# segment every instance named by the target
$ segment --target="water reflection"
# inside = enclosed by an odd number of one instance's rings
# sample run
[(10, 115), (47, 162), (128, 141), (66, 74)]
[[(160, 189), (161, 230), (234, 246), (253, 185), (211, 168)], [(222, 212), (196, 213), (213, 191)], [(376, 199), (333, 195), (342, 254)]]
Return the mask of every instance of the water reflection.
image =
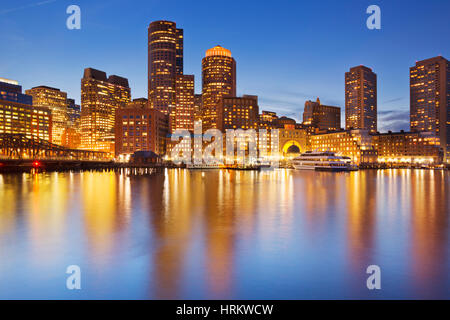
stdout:
[[(124, 172), (47, 173), (0, 176), (0, 298), (218, 298), (436, 298), (449, 298), (450, 279), (448, 275), (450, 256), (449, 223), (449, 173), (420, 170), (363, 171), (350, 173), (329, 173), (277, 170), (264, 172), (223, 170), (207, 172), (172, 169), (150, 175), (130, 175)], [(64, 288), (65, 267), (75, 263), (82, 267), (85, 284), (83, 291), (75, 295)], [(366, 266), (377, 263), (383, 270), (383, 291), (376, 293), (370, 292), (365, 288)]]

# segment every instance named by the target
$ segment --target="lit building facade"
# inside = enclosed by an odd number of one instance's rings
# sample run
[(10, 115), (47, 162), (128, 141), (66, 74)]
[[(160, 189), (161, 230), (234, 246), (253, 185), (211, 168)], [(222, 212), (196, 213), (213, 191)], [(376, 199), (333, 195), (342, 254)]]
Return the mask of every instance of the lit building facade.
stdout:
[(176, 104), (176, 74), (183, 74), (183, 29), (177, 29), (175, 22), (167, 21), (155, 21), (149, 24), (148, 33), (148, 98), (150, 107), (169, 115)]
[(171, 130), (172, 132), (178, 129), (184, 129), (188, 130), (192, 132), (194, 130), (195, 110), (194, 103), (195, 105), (194, 88), (194, 75), (177, 75), (176, 80), (176, 105), (175, 109), (171, 112)]
[(107, 78), (105, 72), (90, 68), (84, 69), (84, 75), (81, 81), (81, 148), (96, 151), (114, 152), (114, 136), (115, 114), (118, 109), (126, 106), (131, 97), (130, 90), (127, 79), (118, 76), (112, 75)]
[(166, 150), (166, 142), (169, 131), (168, 122), (168, 116), (158, 110), (149, 108), (140, 101), (134, 101), (130, 103), (124, 108), (118, 109), (116, 115), (115, 136), (116, 144), (115, 153), (116, 157), (125, 157), (139, 151), (152, 151), (161, 156), (165, 154)]
[(377, 76), (370, 68), (363, 66), (358, 66), (350, 69), (350, 71), (345, 73), (345, 126), (347, 130), (354, 129), (360, 129), (367, 130), (372, 133), (377, 133)]
[(39, 138), (48, 141), (52, 141), (52, 114), (50, 108), (41, 107), (37, 107), (26, 104), (4, 100), (0, 100), (0, 134), (24, 134), (28, 139)]
[(222, 117), (219, 113), (220, 104), (223, 97), (232, 97), (236, 96), (236, 63), (231, 54), (231, 51), (221, 47), (222, 46), (216, 46), (206, 51), (206, 55), (202, 60), (202, 102), (203, 106), (202, 113), (203, 129), (206, 130), (211, 128), (215, 128), (219, 129), (220, 121)]
[(449, 61), (441, 56), (417, 62), (415, 66), (410, 68), (410, 129), (414, 132), (419, 132), (421, 131), (430, 132), (439, 138), (440, 144), (444, 152), (444, 157), (447, 162), (450, 158), (450, 66)]
[(313, 127), (318, 129), (322, 131), (338, 131), (341, 127), (341, 110), (339, 107), (322, 105), (318, 97), (316, 102), (310, 101), (305, 101), (305, 106), (303, 114), (303, 125)]
[(32, 96), (28, 95), (22, 93), (22, 88), (17, 81), (3, 78), (0, 78), (0, 100), (22, 103), (23, 104), (32, 105)]
[(39, 86), (25, 91), (27, 95), (32, 96), (33, 100), (33, 105), (37, 107), (46, 107), (50, 109), (52, 113), (52, 143), (59, 145), (63, 145), (63, 136), (64, 132), (67, 127), (68, 115), (68, 108), (67, 93), (62, 91), (59, 89), (46, 86)]
[(378, 153), (378, 162), (383, 163), (396, 165), (401, 164), (440, 164), (443, 160), (443, 152), (439, 145), (439, 139), (432, 132), (391, 132), (373, 135), (373, 144)]
[(39, 138), (48, 141), (52, 141), (52, 114), (50, 109), (46, 107), (38, 107), (32, 105), (32, 97), (22, 93), (22, 88), (17, 81), (0, 78), (0, 134), (24, 134), (28, 139)]
[(242, 97), (225, 97), (221, 99), (218, 115), (218, 124), (217, 128), (222, 131), (229, 129), (259, 129), (259, 117), (258, 96), (245, 95)]
[(370, 135), (368, 130), (355, 130), (345, 130), (322, 134), (310, 135), (310, 146), (311, 150), (324, 151), (329, 151), (341, 154), (341, 155), (350, 157), (355, 164), (362, 165), (360, 164), (367, 165), (376, 164), (377, 160), (377, 153), (372, 143), (372, 136)]

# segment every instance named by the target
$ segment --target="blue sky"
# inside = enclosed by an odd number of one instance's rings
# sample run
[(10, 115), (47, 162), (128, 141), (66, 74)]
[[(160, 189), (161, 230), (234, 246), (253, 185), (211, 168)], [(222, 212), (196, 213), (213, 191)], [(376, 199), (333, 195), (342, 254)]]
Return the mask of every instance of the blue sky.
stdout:
[[(372, 68), (378, 75), (378, 93), (379, 127), (381, 131), (408, 129), (409, 113), (409, 69), (416, 61), (440, 55), (450, 59), (450, 18), (450, 2), (445, 0), (413, 1), (400, 0), (378, 1), (372, 0), (260, 1), (240, 0), (219, 1), (113, 0), (38, 0), (10, 1), (0, 0), (0, 77), (18, 80), (24, 89), (39, 85), (58, 87), (80, 102), (80, 81), (84, 68), (91, 67), (129, 78), (133, 98), (147, 97), (147, 28), (150, 21), (162, 19), (175, 21), (185, 34), (185, 73), (196, 75), (196, 92), (201, 93), (201, 59), (208, 48), (218, 44), (230, 49), (237, 62), (237, 94), (257, 94), (260, 98), (260, 109), (271, 110), (300, 120), (305, 100), (320, 98), (323, 104), (337, 105), (344, 109), (344, 74), (350, 67), (362, 64)], [(75, 3), (81, 7), (81, 30), (67, 30), (66, 25), (66, 7)], [(366, 26), (366, 9), (371, 3), (381, 7), (381, 30), (369, 30)]]

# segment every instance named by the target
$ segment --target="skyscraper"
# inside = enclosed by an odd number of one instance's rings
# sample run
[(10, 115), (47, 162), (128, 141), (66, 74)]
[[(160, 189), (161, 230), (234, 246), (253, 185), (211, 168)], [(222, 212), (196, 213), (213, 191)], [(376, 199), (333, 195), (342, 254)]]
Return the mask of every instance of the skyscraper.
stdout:
[(195, 116), (194, 101), (194, 75), (177, 75), (176, 80), (176, 108), (172, 114), (173, 116), (171, 122), (171, 130), (172, 132), (177, 129), (186, 129), (192, 131), (194, 130), (194, 120)]
[(81, 145), (83, 149), (99, 151), (114, 152), (114, 136), (115, 114), (117, 108), (124, 107), (131, 97), (128, 79), (113, 75), (107, 78), (106, 73), (92, 68), (88, 68), (84, 70), (84, 75), (81, 81)]
[(50, 109), (52, 114), (52, 143), (60, 145), (64, 144), (63, 143), (63, 135), (67, 127), (68, 115), (68, 108), (67, 93), (62, 91), (59, 89), (46, 86), (39, 86), (25, 91), (27, 95), (32, 96), (33, 100), (33, 106), (40, 107), (46, 107)]
[(350, 69), (350, 71), (345, 73), (345, 107), (346, 129), (360, 129), (369, 130), (369, 132), (374, 133), (377, 131), (377, 75), (369, 68), (361, 65)]
[(148, 33), (148, 98), (150, 106), (166, 114), (170, 114), (176, 103), (176, 74), (183, 74), (183, 29), (176, 29), (176, 23), (168, 21), (155, 21), (149, 24)]
[(444, 161), (450, 160), (450, 65), (448, 60), (441, 56), (436, 57), (416, 62), (415, 66), (410, 68), (410, 123), (411, 131), (418, 132), (423, 131), (427, 131), (432, 133), (439, 138), (441, 147), (444, 151)]
[(318, 97), (316, 102), (310, 101), (306, 101), (303, 116), (303, 124), (306, 125), (311, 126), (320, 130), (324, 130), (335, 131), (341, 129), (341, 108), (333, 106), (322, 105)]
[(217, 113), (220, 106), (220, 102), (223, 97), (229, 97), (236, 96), (236, 63), (231, 54), (231, 51), (221, 47), (222, 46), (216, 46), (206, 51), (206, 55), (202, 60), (202, 98), (203, 108), (202, 113), (203, 129), (216, 128), (220, 125), (220, 115)]

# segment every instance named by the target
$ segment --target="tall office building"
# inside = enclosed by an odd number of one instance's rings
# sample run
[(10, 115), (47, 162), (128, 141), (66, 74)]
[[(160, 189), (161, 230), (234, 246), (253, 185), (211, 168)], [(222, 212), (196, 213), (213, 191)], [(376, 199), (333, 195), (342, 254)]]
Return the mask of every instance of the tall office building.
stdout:
[(30, 139), (35, 138), (39, 138), (44, 140), (51, 141), (52, 127), (52, 117), (51, 110), (46, 107), (38, 107), (32, 105), (32, 97), (22, 93), (22, 88), (17, 81), (0, 78), (0, 134), (21, 134)]
[(88, 68), (84, 70), (84, 75), (81, 81), (81, 147), (88, 150), (114, 152), (114, 136), (115, 114), (117, 109), (125, 106), (130, 100), (131, 95), (128, 80), (118, 76), (112, 75), (107, 78), (106, 73), (92, 68)]
[(222, 46), (216, 46), (206, 51), (206, 55), (202, 60), (202, 99), (203, 107), (202, 111), (203, 129), (216, 128), (220, 125), (220, 116), (218, 113), (221, 99), (224, 97), (231, 97), (236, 96), (236, 63), (231, 54), (231, 51), (221, 47)]
[(439, 138), (441, 147), (444, 151), (444, 158), (447, 162), (450, 158), (450, 65), (448, 60), (441, 56), (436, 57), (416, 62), (415, 66), (410, 68), (410, 127), (413, 132), (427, 131), (432, 133)]
[(169, 115), (176, 104), (176, 74), (183, 74), (183, 29), (177, 29), (175, 22), (165, 21), (155, 21), (149, 24), (148, 33), (148, 98), (150, 107)]
[(62, 91), (59, 89), (46, 86), (39, 86), (25, 91), (27, 95), (32, 96), (33, 100), (33, 105), (37, 107), (46, 107), (50, 109), (52, 114), (52, 143), (60, 145), (64, 144), (63, 143), (63, 135), (67, 127), (68, 115), (68, 108), (67, 93)]
[(310, 101), (306, 101), (303, 116), (303, 124), (309, 126), (322, 130), (335, 131), (341, 129), (341, 108), (333, 106), (322, 105), (318, 97), (316, 102)]
[(345, 73), (345, 107), (346, 129), (362, 129), (369, 130), (369, 132), (374, 133), (377, 131), (377, 75), (369, 68), (361, 65), (350, 69), (350, 71)]
[(194, 75), (177, 75), (176, 80), (176, 107), (172, 113), (171, 126), (171, 130), (172, 132), (177, 129), (186, 129), (192, 131), (194, 130), (195, 109), (194, 108)]

